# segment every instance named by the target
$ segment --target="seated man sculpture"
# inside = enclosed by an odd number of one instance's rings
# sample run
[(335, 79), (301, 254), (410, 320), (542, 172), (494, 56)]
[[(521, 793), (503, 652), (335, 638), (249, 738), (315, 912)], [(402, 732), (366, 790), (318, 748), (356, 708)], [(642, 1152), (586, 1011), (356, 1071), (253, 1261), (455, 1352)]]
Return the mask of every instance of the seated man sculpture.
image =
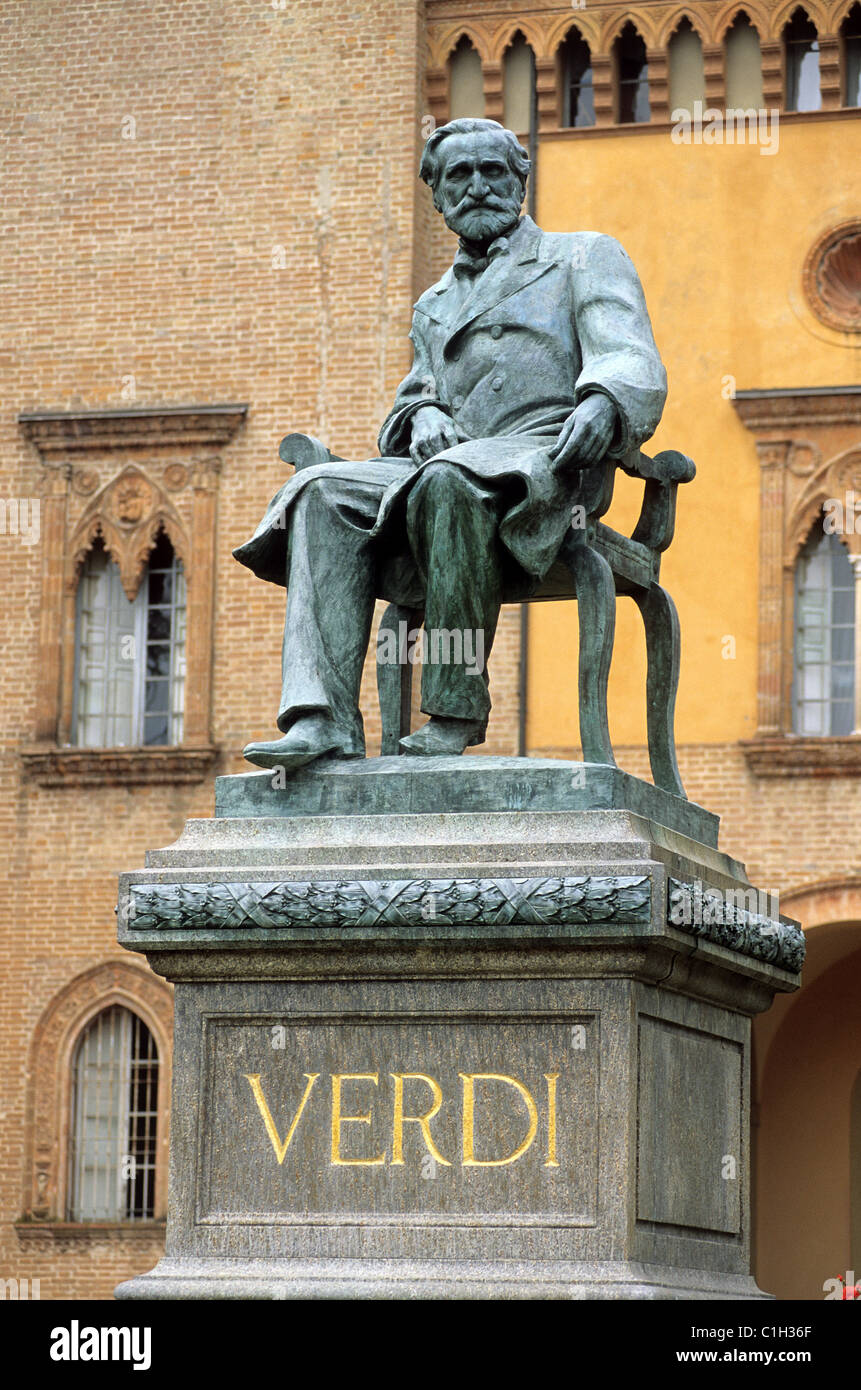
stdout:
[[(453, 265), (415, 304), (411, 335), (415, 358), (378, 437), (379, 457), (368, 462), (331, 461), (299, 470), (275, 496), (253, 538), (233, 553), (258, 576), (287, 587), (279, 740), (249, 744), (244, 757), (259, 766), (294, 769), (324, 756), (363, 758), (365, 749), (358, 699), (376, 598), (424, 609), (426, 632), (470, 633), (469, 651), (489, 655), (502, 602), (527, 599), (550, 569), (569, 526), (581, 470), (604, 458), (621, 459), (653, 434), (662, 413), (667, 385), (636, 270), (618, 241), (594, 232), (547, 234), (522, 212), (530, 161), (515, 135), (492, 120), (458, 119), (434, 131), (425, 145), (420, 172), (449, 228), (460, 238)], [(422, 670), (421, 708), (429, 720), (399, 744), (411, 756), (453, 755), (484, 741), (490, 703), (486, 666), (448, 663), (440, 645), (429, 641)]]

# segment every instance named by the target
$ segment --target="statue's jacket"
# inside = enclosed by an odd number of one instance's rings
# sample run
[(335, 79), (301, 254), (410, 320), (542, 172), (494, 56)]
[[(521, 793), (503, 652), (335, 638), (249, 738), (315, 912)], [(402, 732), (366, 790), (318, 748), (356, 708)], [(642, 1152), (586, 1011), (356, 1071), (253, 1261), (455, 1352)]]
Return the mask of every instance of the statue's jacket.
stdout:
[[(461, 442), (436, 457), (461, 465), (477, 486), (504, 487), (511, 499), (498, 532), (523, 579), (538, 582), (551, 567), (571, 519), (576, 472), (557, 478), (549, 452), (567, 416), (586, 395), (600, 391), (616, 404), (617, 424), (609, 454), (620, 459), (648, 439), (658, 424), (666, 397), (666, 374), (657, 350), (640, 282), (630, 258), (615, 239), (598, 233), (545, 233), (527, 216), (510, 236), (493, 244), (487, 268), (472, 283), (459, 283), (453, 267), (415, 303), (411, 334), (415, 360), (379, 433), (380, 459), (369, 463), (332, 463), (302, 469), (277, 492), (253, 538), (233, 553), (261, 577), (285, 584), (287, 516), (294, 500), (311, 479), (332, 472), (343, 478), (373, 470), (386, 482), (374, 531), (391, 557), (404, 550), (403, 501), (422, 468), (409, 460), (412, 415), (424, 405), (435, 405), (451, 417)], [(403, 579), (394, 578), (380, 596), (407, 602)], [(505, 598), (521, 597), (530, 587), (513, 583)], [(404, 575), (403, 554), (392, 575)]]

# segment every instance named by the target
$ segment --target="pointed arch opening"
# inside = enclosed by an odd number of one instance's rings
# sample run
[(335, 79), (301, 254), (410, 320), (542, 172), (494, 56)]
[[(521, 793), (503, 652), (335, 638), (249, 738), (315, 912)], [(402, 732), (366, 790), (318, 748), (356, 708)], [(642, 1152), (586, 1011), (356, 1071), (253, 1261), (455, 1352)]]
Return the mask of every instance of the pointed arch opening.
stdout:
[(739, 110), (760, 110), (764, 105), (761, 44), (759, 34), (746, 12), (740, 11), (726, 33), (724, 43), (727, 107)]
[(842, 87), (841, 100), (845, 107), (861, 107), (861, 5), (855, 1), (839, 28), (839, 35)]
[(705, 102), (705, 72), (702, 42), (689, 19), (683, 17), (671, 37), (668, 46), (669, 96), (670, 111), (681, 109), (691, 112), (696, 101)]
[(534, 52), (522, 31), (518, 30), (513, 36), (503, 55), (503, 121), (506, 127), (523, 136), (531, 131), (535, 80), (535, 63)]
[(612, 51), (613, 67), (615, 79), (615, 114), (617, 123), (644, 123), (650, 121), (649, 77), (645, 42), (632, 22), (628, 20), (614, 42)]
[(848, 552), (836, 534), (825, 530), (821, 518), (814, 525), (798, 556), (795, 567), (792, 708), (794, 733), (810, 736), (843, 736), (853, 733), (855, 710), (855, 583), (853, 567)]
[(82, 565), (75, 598), (75, 649), (72, 744), (90, 748), (149, 747), (180, 744), (183, 736), (186, 659), (186, 590), (183, 566), (164, 528), (159, 529), (134, 600), (127, 596), (118, 566), (108, 553), (101, 536), (97, 536)]
[(159, 1054), (153, 1034), (139, 1015), (118, 1004), (111, 1004), (88, 1023), (76, 1044), (72, 1065), (71, 1110), (69, 1134), (68, 1219), (74, 1222), (152, 1221), (156, 1210), (156, 1171), (158, 1118)]
[(568, 32), (558, 51), (558, 63), (561, 97), (562, 126), (570, 128), (590, 127), (596, 124), (592, 57), (589, 45), (577, 27), (573, 26)]
[(783, 30), (782, 37), (784, 53), (785, 77), (785, 107), (787, 111), (811, 111), (821, 109), (819, 57), (820, 47), (816, 26), (803, 8), (799, 7), (793, 13)]
[(449, 85), (449, 120), (467, 117), (483, 118), (485, 114), (485, 104), (482, 67), (480, 56), (467, 35), (462, 35), (448, 59)]

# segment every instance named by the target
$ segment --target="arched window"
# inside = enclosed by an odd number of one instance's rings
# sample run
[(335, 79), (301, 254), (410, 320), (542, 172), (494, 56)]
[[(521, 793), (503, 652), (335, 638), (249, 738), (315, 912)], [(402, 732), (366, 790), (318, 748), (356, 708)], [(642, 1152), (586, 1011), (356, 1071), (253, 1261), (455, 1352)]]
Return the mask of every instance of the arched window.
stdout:
[(616, 102), (618, 123), (649, 122), (650, 116), (648, 70), (645, 43), (630, 20), (625, 25), (613, 45), (613, 54), (617, 91)]
[(503, 60), (503, 119), (506, 127), (520, 134), (530, 133), (532, 120), (532, 110), (535, 75), (534, 54), (522, 33), (518, 30), (505, 52)]
[(670, 111), (681, 109), (692, 112), (695, 101), (705, 101), (706, 89), (706, 72), (703, 60), (703, 42), (688, 18), (682, 20), (669, 42), (670, 78)]
[(836, 534), (824, 533), (821, 523), (816, 525), (798, 558), (795, 571), (793, 732), (810, 736), (835, 736), (851, 734), (854, 723), (855, 647), (855, 589), (853, 568), (847, 552)]
[(463, 35), (449, 58), (450, 106), (449, 119), (469, 117), (483, 118), (485, 110), (482, 67), (480, 57), (468, 37)]
[(155, 1210), (155, 1173), (157, 1142), (159, 1056), (151, 1033), (136, 1013), (114, 1004), (93, 1018), (81, 1038), (74, 1053), (69, 1158), (69, 1220), (119, 1222), (153, 1219)]
[(562, 92), (562, 125), (566, 127), (585, 127), (595, 125), (594, 85), (591, 52), (588, 44), (576, 28), (572, 27), (560, 49), (561, 88)]
[(185, 585), (182, 567), (167, 536), (161, 530), (134, 601), (129, 600), (122, 586), (119, 570), (99, 542), (88, 555), (78, 585), (76, 611), (75, 693), (73, 717), (73, 743), (86, 747), (157, 746), (182, 742), (185, 671)]
[(761, 47), (758, 33), (746, 14), (740, 13), (726, 34), (725, 43), (726, 107), (738, 110), (760, 110), (763, 106), (763, 89)]
[(783, 31), (785, 62), (785, 102), (787, 111), (808, 111), (820, 109), (821, 103), (819, 69), (819, 42), (816, 28), (803, 9), (797, 8)]
[(855, 2), (840, 27), (839, 32), (841, 51), (841, 62), (843, 75), (842, 94), (843, 105), (849, 107), (861, 106), (861, 4)]

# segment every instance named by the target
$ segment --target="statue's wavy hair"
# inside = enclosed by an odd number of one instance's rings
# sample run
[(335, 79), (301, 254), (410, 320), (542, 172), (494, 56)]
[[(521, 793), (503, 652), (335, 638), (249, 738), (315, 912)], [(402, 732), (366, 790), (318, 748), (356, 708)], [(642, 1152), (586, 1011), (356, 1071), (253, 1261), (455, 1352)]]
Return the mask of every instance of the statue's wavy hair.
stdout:
[(497, 136), (504, 149), (505, 157), (509, 167), (519, 180), (521, 187), (521, 196), (525, 195), (526, 186), (531, 164), (528, 156), (514, 133), (494, 120), (479, 118), (458, 118), (434, 130), (426, 141), (420, 166), (420, 178), (431, 187), (434, 197), (434, 205), (438, 208), (437, 189), (441, 170), (440, 147), (449, 136), (487, 131)]

